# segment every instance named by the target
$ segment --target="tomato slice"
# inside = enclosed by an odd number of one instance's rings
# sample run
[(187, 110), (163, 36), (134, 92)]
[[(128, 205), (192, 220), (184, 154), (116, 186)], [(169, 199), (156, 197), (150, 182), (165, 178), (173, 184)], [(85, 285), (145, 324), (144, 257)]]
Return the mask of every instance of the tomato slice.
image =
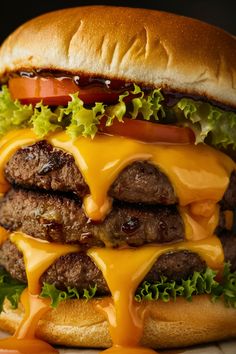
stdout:
[(106, 87), (96, 86), (79, 87), (71, 78), (64, 77), (60, 78), (51, 77), (47, 78), (34, 76), (33, 78), (23, 77), (14, 77), (9, 79), (9, 90), (14, 100), (15, 99), (19, 99), (22, 104), (35, 104), (41, 101), (46, 105), (66, 105), (72, 98), (68, 95), (78, 92), (81, 99), (86, 104), (90, 104), (97, 102), (112, 103), (117, 101), (120, 93), (119, 91), (108, 90)]
[(124, 123), (117, 121), (119, 120), (114, 120), (112, 126), (105, 126), (105, 119), (102, 119), (99, 127), (99, 131), (107, 134), (124, 136), (138, 140), (150, 143), (164, 143), (187, 144), (193, 144), (195, 141), (195, 136), (193, 132), (190, 128), (184, 127), (179, 127), (172, 125), (166, 125), (157, 123), (153, 123), (145, 121), (128, 119), (129, 118), (123, 118)]

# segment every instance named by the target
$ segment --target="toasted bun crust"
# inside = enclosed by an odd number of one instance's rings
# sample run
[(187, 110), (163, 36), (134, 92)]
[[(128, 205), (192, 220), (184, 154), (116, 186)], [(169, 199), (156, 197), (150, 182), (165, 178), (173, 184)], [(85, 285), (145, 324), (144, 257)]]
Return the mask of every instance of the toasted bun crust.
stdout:
[[(196, 296), (192, 302), (188, 302), (184, 299), (180, 298), (175, 302), (165, 303), (161, 301), (157, 302), (147, 302), (142, 305), (146, 308), (145, 325), (144, 334), (142, 340), (142, 344), (149, 347), (158, 348), (182, 347), (196, 344), (232, 338), (236, 336), (236, 309), (226, 308), (223, 303), (219, 302), (213, 304), (207, 296)], [(104, 300), (91, 300), (87, 302), (82, 300), (70, 300), (59, 305), (58, 308), (47, 313), (45, 317), (41, 320), (38, 328), (37, 335), (51, 343), (69, 346), (96, 347), (104, 348), (112, 345), (105, 315), (96, 306)], [(13, 333), (17, 327), (22, 317), (23, 313), (21, 308), (14, 310), (10, 308), (9, 303), (5, 303), (5, 311), (0, 316), (0, 326), (2, 329)]]
[(236, 40), (233, 36), (218, 28), (200, 21), (164, 12), (142, 9), (101, 6), (88, 6), (61, 10), (42, 15), (22, 25), (5, 41), (0, 50), (0, 77), (4, 78), (7, 73), (19, 70), (47, 69), (63, 70), (73, 73), (81, 73), (103, 77), (123, 79), (178, 91), (183, 93), (198, 94), (231, 106), (236, 107)]

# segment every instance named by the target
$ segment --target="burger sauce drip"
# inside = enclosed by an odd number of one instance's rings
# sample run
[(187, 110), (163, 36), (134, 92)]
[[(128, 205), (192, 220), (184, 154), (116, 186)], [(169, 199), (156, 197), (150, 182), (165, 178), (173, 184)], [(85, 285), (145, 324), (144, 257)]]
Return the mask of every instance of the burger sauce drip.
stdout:
[(119, 250), (102, 248), (89, 249), (88, 254), (102, 272), (105, 279), (112, 294), (113, 302), (108, 301), (102, 309), (107, 315), (110, 328), (110, 332), (113, 344), (112, 348), (105, 351), (105, 353), (114, 354), (150, 354), (155, 352), (146, 348), (140, 347), (140, 340), (142, 336), (145, 313), (142, 308), (142, 305), (138, 304), (134, 299), (135, 291), (158, 257), (163, 253), (180, 250), (190, 250), (199, 254), (207, 263), (212, 269), (221, 269), (224, 258), (222, 247), (219, 240), (215, 235), (206, 240), (191, 242), (183, 242), (178, 244), (166, 246), (146, 246), (139, 249), (127, 249)]
[(35, 354), (55, 354), (59, 352), (42, 340), (36, 338), (35, 334), (38, 323), (41, 318), (46, 312), (50, 310), (50, 300), (38, 297), (41, 291), (40, 282), (40, 277), (53, 262), (61, 256), (73, 252), (78, 252), (80, 247), (73, 245), (62, 245), (38, 240), (19, 232), (16, 232), (10, 235), (11, 242), (15, 243), (19, 250), (23, 253), (28, 283), (28, 288), (23, 293), (21, 297), (21, 302), (25, 310), (24, 316), (18, 328), (12, 337), (0, 341), (0, 354), (28, 354), (31, 352)]
[[(8, 85), (13, 87), (13, 80), (21, 77), (30, 79), (51, 78), (59, 80), (67, 80), (73, 82), (75, 85), (75, 93), (80, 89), (78, 88), (89, 89), (93, 87), (106, 89), (109, 94), (120, 94), (127, 90), (131, 91), (135, 88), (133, 83), (122, 80), (99, 77), (90, 76), (82, 74), (76, 75), (71, 75), (66, 72), (64, 72), (57, 70), (45, 70), (39, 69), (32, 71), (21, 71), (14, 73), (9, 76), (9, 80)], [(179, 92), (162, 89), (162, 93), (164, 98), (164, 103), (167, 107), (171, 107), (175, 105), (183, 98), (189, 98), (195, 101), (200, 101), (209, 103), (223, 110), (227, 111), (231, 111), (236, 112), (235, 108), (221, 103), (203, 96), (195, 94), (195, 95), (184, 92)], [(146, 86), (142, 83), (139, 83), (139, 85), (144, 92), (149, 92), (155, 87), (151, 86)], [(19, 93), (15, 98), (20, 100)], [(22, 89), (24, 89), (24, 85), (22, 85)]]

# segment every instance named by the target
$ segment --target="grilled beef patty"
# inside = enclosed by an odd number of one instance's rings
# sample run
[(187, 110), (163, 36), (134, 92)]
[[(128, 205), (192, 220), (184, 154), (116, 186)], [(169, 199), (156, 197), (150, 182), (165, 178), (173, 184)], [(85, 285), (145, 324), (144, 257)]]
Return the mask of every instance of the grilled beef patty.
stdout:
[[(37, 188), (41, 189), (75, 193), (78, 197), (82, 198), (89, 193), (89, 189), (75, 163), (73, 156), (59, 149), (53, 147), (45, 141), (41, 141), (33, 145), (18, 150), (11, 158), (6, 165), (5, 170), (5, 176), (9, 182), (29, 189), (33, 189)], [(124, 169), (110, 188), (109, 195), (116, 199), (133, 203), (140, 203), (168, 205), (178, 203), (172, 186), (167, 177), (152, 165), (146, 162), (135, 162)]]
[(236, 271), (236, 234), (235, 232), (233, 233), (229, 231), (223, 230), (222, 232), (222, 229), (220, 233), (218, 236), (220, 239), (223, 246), (225, 256), (225, 260), (226, 262), (229, 261), (231, 265), (231, 270)]
[[(72, 253), (61, 257), (45, 272), (41, 278), (41, 283), (46, 282), (50, 284), (54, 284), (57, 288), (63, 290), (67, 287), (75, 287), (80, 292), (92, 286), (97, 285), (97, 295), (105, 295), (109, 294), (109, 289), (103, 276), (102, 273), (88, 256), (84, 253)], [(146, 276), (144, 280), (151, 282), (159, 280), (161, 275), (165, 276), (170, 280), (174, 280), (185, 279), (195, 271), (203, 271), (206, 267), (205, 262), (195, 253), (187, 251), (180, 251), (176, 252), (171, 252), (161, 255), (155, 263), (152, 268)], [(17, 279), (25, 283), (27, 282), (23, 258), (22, 254), (20, 253), (15, 245), (9, 241), (6, 241), (0, 250), (0, 264), (10, 273), (12, 277)]]
[[(91, 286), (97, 285), (97, 295), (107, 295), (109, 290), (101, 272), (86, 253), (81, 252), (79, 253), (72, 253), (61, 257), (45, 272), (41, 278), (41, 283), (46, 282), (50, 284), (54, 284), (57, 288), (63, 290), (67, 287), (75, 287), (80, 292)], [(183, 250), (176, 252), (169, 252), (160, 256), (146, 276), (144, 280), (151, 282), (159, 280), (161, 275), (166, 276), (168, 280), (176, 280), (185, 279), (195, 271), (203, 271), (206, 267), (205, 262), (195, 253)], [(12, 277), (25, 283), (27, 282), (23, 257), (21, 253), (14, 244), (7, 240), (0, 249), (0, 266), (2, 266), (10, 273)], [(220, 235), (226, 261), (230, 262), (232, 271), (236, 271), (236, 235), (228, 232)]]
[(231, 175), (230, 182), (228, 187), (221, 202), (221, 205), (224, 210), (234, 210), (232, 209), (236, 208), (236, 171), (233, 171)]
[(88, 220), (81, 206), (80, 202), (66, 196), (26, 190), (20, 189), (11, 189), (3, 198), (0, 203), (0, 225), (11, 231), (19, 230), (34, 237), (54, 242), (69, 243), (79, 243), (85, 247), (98, 246), (118, 247), (119, 246), (141, 246), (148, 243), (178, 242), (184, 239), (184, 226), (181, 218), (175, 206), (142, 206), (123, 204), (114, 204), (112, 210), (102, 223), (94, 223)]
[[(50, 191), (72, 192), (80, 198), (82, 198), (89, 193), (89, 189), (75, 163), (73, 156), (62, 150), (55, 148), (45, 141), (40, 141), (30, 146), (19, 149), (11, 158), (6, 165), (5, 170), (5, 176), (10, 183), (30, 189), (40, 189)], [(173, 188), (167, 176), (150, 163), (143, 161), (141, 162), (137, 161), (126, 167), (120, 174), (114, 182), (109, 191), (109, 195), (115, 199), (127, 202), (134, 203), (156, 204), (169, 205), (176, 204), (178, 201)], [(221, 203), (224, 209), (232, 209), (236, 207), (236, 171), (233, 171), (230, 179), (230, 183)]]
[[(44, 140), (31, 146), (18, 150), (6, 165), (5, 172), (6, 177), (10, 183), (21, 187), (13, 188), (0, 200), (0, 225), (11, 231), (19, 230), (37, 238), (52, 242), (71, 243), (78, 243), (86, 248), (94, 246), (103, 247), (119, 247), (128, 246), (135, 247), (150, 243), (178, 242), (184, 240), (184, 224), (176, 208), (177, 200), (173, 188), (167, 177), (154, 166), (147, 162), (135, 162), (127, 167), (122, 171), (109, 190), (109, 195), (115, 199), (112, 210), (102, 223), (94, 223), (88, 220), (82, 208), (81, 199), (90, 192), (71, 155), (59, 149), (53, 147)], [(87, 287), (97, 285), (98, 295), (104, 295), (109, 294), (109, 290), (101, 272), (84, 252), (61, 256), (42, 276), (41, 281), (56, 285), (60, 289), (64, 289), (69, 286), (74, 287), (80, 292)], [(197, 254), (187, 251), (181, 251), (164, 254), (159, 258), (144, 279), (154, 283), (162, 274), (170, 280), (185, 279), (195, 271), (203, 271), (207, 265)], [(6, 241), (0, 250), (0, 264), (16, 279), (26, 282), (25, 266), (22, 255), (11, 241)], [(220, 219), (220, 237), (225, 251), (225, 260), (232, 262), (232, 269), (236, 270), (236, 236), (222, 232), (224, 221)], [(236, 205), (236, 170), (231, 176), (228, 188), (221, 203), (221, 209), (233, 209)]]

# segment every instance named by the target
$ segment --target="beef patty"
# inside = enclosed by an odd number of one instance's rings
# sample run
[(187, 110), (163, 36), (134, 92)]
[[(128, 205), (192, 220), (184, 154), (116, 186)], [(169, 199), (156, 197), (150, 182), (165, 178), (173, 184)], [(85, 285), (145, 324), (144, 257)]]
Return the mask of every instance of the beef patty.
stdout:
[(226, 262), (229, 261), (231, 265), (231, 269), (234, 271), (236, 271), (236, 234), (235, 232), (233, 233), (229, 231), (223, 230), (222, 232), (222, 229), (220, 233), (218, 236), (220, 239), (223, 246), (225, 256), (225, 260)]
[[(89, 189), (75, 163), (73, 156), (59, 149), (53, 147), (45, 141), (41, 141), (33, 145), (18, 150), (11, 158), (6, 165), (5, 170), (5, 176), (9, 182), (29, 189), (33, 189), (37, 188), (41, 189), (75, 193), (78, 197), (82, 198), (89, 193)], [(135, 162), (124, 169), (110, 188), (109, 195), (116, 199), (133, 203), (140, 203), (168, 205), (178, 203), (172, 186), (167, 177), (152, 165), (146, 162)]]
[[(68, 254), (59, 258), (53, 265), (48, 268), (41, 278), (41, 283), (46, 282), (50, 284), (54, 284), (57, 288), (63, 290), (68, 287), (75, 287), (79, 292), (83, 292), (83, 289), (87, 289), (91, 286), (97, 285), (97, 295), (105, 295), (109, 294), (109, 289), (103, 276), (102, 273), (93, 262), (87, 254), (80, 252), (82, 253), (76, 253)], [(203, 271), (206, 267), (205, 262), (195, 253), (184, 251), (172, 252), (161, 255), (155, 263), (152, 268), (146, 276), (144, 280), (151, 282), (159, 280), (161, 275), (165, 276), (170, 280), (174, 280), (185, 279), (195, 271)], [(26, 283), (26, 276), (23, 257), (14, 244), (9, 241), (6, 241), (0, 250), (0, 264), (10, 273), (12, 277)]]
[(175, 206), (145, 206), (122, 204), (114, 204), (112, 210), (102, 223), (94, 223), (88, 220), (81, 207), (81, 203), (72, 198), (65, 196), (21, 189), (11, 189), (2, 199), (0, 203), (0, 225), (11, 231), (19, 230), (34, 237), (50, 241), (64, 243), (79, 243), (85, 247), (98, 246), (118, 247), (127, 246), (141, 246), (148, 243), (153, 243), (176, 242), (184, 239), (184, 226), (181, 218)]
[[(81, 252), (79, 253), (73, 253), (62, 256), (52, 265), (48, 269), (41, 277), (41, 283), (46, 282), (50, 284), (54, 284), (57, 288), (63, 290), (68, 287), (75, 287), (80, 292), (91, 286), (97, 285), (98, 295), (105, 295), (109, 293), (108, 287), (101, 272), (86, 253)], [(154, 282), (160, 279), (160, 276), (165, 276), (169, 280), (176, 280), (185, 279), (195, 271), (203, 271), (206, 267), (206, 263), (195, 253), (184, 250), (176, 252), (169, 252), (160, 256), (154, 264), (152, 268), (146, 276), (144, 280)], [(0, 264), (10, 273), (12, 277), (25, 283), (27, 282), (23, 257), (21, 253), (14, 244), (8, 240), (5, 241), (0, 249)], [(228, 232), (220, 235), (226, 262), (230, 262), (232, 271), (236, 271), (236, 235)]]
[(231, 210), (235, 208), (236, 208), (236, 171), (233, 171), (231, 175), (230, 182), (228, 187), (221, 202), (221, 205), (224, 210)]
[[(55, 148), (45, 141), (40, 141), (33, 145), (19, 149), (11, 158), (6, 165), (5, 170), (5, 176), (9, 182), (29, 189), (39, 188), (40, 189), (75, 193), (78, 197), (82, 198), (89, 193), (89, 189), (75, 163), (73, 156), (59, 149)], [(178, 201), (173, 188), (167, 176), (150, 163), (144, 161), (140, 162), (138, 161), (126, 167), (120, 174), (114, 182), (109, 191), (109, 195), (115, 199), (132, 203), (158, 204), (167, 205), (176, 204)], [(231, 174), (230, 183), (222, 201), (222, 206), (226, 209), (233, 209), (236, 205), (236, 170)]]

